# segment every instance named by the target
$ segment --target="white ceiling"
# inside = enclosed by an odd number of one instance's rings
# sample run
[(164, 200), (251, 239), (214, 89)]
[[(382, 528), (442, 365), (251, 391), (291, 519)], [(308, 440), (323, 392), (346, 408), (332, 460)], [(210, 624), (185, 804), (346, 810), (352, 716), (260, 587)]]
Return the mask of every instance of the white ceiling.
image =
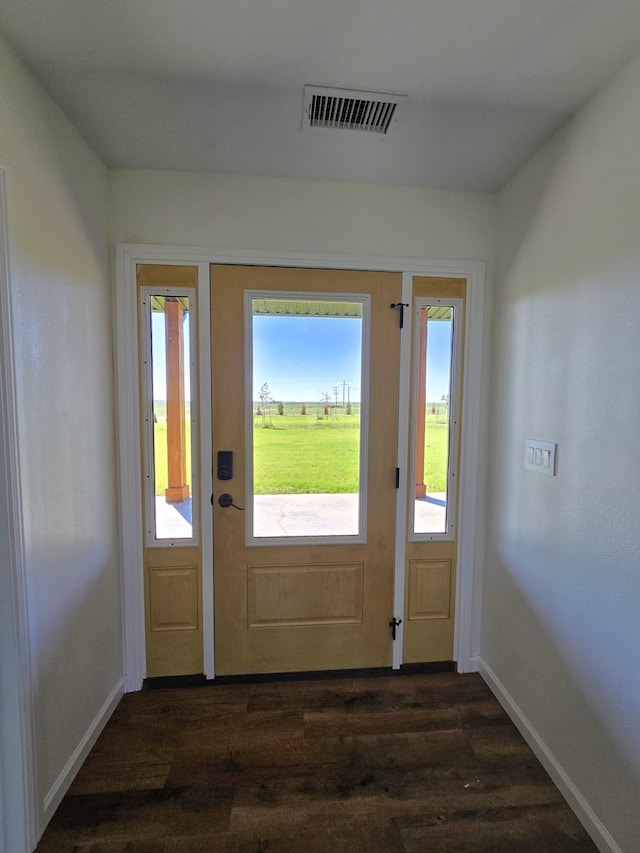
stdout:
[[(0, 25), (10, 43), (109, 166), (304, 177), (467, 190), (497, 190), (533, 152), (640, 48), (640, 0), (0, 0)], [(300, 129), (304, 84), (324, 85), (408, 94), (393, 137), (384, 139), (353, 133), (315, 135)]]

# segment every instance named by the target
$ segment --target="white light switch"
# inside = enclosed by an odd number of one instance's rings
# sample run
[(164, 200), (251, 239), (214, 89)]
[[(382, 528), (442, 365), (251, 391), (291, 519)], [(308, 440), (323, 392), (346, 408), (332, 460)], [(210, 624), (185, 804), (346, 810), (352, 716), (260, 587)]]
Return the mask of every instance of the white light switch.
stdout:
[(525, 442), (524, 468), (553, 476), (555, 475), (555, 466), (556, 444), (554, 443), (528, 439)]

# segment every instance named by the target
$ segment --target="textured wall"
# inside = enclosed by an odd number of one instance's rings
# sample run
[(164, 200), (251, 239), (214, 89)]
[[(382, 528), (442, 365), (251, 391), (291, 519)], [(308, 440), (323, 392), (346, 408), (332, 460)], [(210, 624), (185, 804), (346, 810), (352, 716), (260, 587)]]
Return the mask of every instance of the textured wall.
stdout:
[(61, 113), (5, 46), (0, 43), (0, 160), (7, 169), (9, 182), (9, 228), (13, 270), (14, 326), (27, 581), (32, 652), (38, 800), (40, 806), (121, 675), (121, 627), (117, 551), (110, 282), (108, 251), (108, 172)]
[(495, 197), (489, 194), (434, 191), (409, 188), (291, 179), (167, 172), (115, 170), (111, 174), (112, 202), (112, 236), (115, 242), (134, 242), (222, 248), (240, 248), (304, 252), (383, 255), (441, 259), (487, 260), (491, 266), (495, 241)]
[[(482, 655), (624, 851), (636, 850), (640, 831), (637, 805), (640, 800), (640, 685), (638, 659), (640, 648), (640, 554), (637, 536), (640, 507), (639, 377), (640, 363), (640, 62), (632, 65), (509, 183), (499, 198), (499, 256), (495, 295), (488, 537), (483, 603)], [(557, 477), (551, 478), (523, 469), (525, 437), (558, 442)]]

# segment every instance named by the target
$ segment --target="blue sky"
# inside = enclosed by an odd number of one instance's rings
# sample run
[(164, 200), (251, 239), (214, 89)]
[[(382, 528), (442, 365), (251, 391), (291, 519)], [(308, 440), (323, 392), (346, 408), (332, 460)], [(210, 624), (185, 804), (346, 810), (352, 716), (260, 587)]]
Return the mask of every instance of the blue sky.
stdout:
[[(254, 341), (254, 359), (253, 386), (254, 402), (259, 399), (258, 394), (263, 382), (268, 383), (273, 400), (307, 402), (322, 401), (322, 393), (330, 393), (331, 401), (335, 399), (334, 388), (338, 387), (338, 403), (342, 403), (343, 381), (348, 386), (350, 402), (360, 402), (360, 372), (361, 320), (353, 318), (264, 316), (253, 317)], [(449, 367), (451, 339), (451, 324), (444, 322), (430, 322), (429, 327), (427, 393), (427, 402), (438, 402), (449, 390)]]
[(254, 400), (258, 400), (258, 393), (263, 383), (267, 381), (273, 399), (285, 401), (321, 402), (323, 393), (328, 393), (335, 401), (334, 388), (339, 387), (338, 401), (341, 405), (343, 381), (348, 385), (351, 402), (360, 402), (360, 376), (361, 320), (357, 318), (262, 316), (253, 316), (254, 337), (253, 374)]
[[(267, 381), (273, 400), (308, 402), (321, 402), (323, 393), (327, 393), (335, 400), (334, 388), (338, 387), (338, 402), (342, 404), (343, 382), (345, 383), (345, 399), (360, 402), (360, 370), (361, 320), (356, 318), (255, 316), (253, 320), (254, 328), (254, 401), (258, 400), (258, 393), (262, 384)], [(451, 340), (451, 325), (445, 322), (430, 322), (427, 341), (428, 349), (427, 402), (439, 402), (443, 394), (449, 393), (449, 367)], [(164, 314), (153, 313), (153, 367), (154, 399), (166, 400), (166, 382), (164, 358)], [(189, 350), (189, 324), (185, 321), (184, 336), (186, 354)], [(186, 376), (186, 398), (190, 399), (189, 380)]]
[(452, 323), (444, 321), (430, 321), (428, 325), (427, 346), (427, 379), (426, 400), (430, 403), (439, 402), (444, 394), (450, 394), (450, 368)]

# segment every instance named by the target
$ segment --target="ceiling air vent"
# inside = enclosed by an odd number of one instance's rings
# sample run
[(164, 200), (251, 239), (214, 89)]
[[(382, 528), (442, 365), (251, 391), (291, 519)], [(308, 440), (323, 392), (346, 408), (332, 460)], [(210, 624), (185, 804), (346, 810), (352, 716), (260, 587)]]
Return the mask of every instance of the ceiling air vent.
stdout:
[(408, 96), (402, 95), (312, 86), (304, 86), (303, 128), (310, 131), (360, 131), (384, 137), (389, 135), (395, 127), (397, 120), (398, 107)]

